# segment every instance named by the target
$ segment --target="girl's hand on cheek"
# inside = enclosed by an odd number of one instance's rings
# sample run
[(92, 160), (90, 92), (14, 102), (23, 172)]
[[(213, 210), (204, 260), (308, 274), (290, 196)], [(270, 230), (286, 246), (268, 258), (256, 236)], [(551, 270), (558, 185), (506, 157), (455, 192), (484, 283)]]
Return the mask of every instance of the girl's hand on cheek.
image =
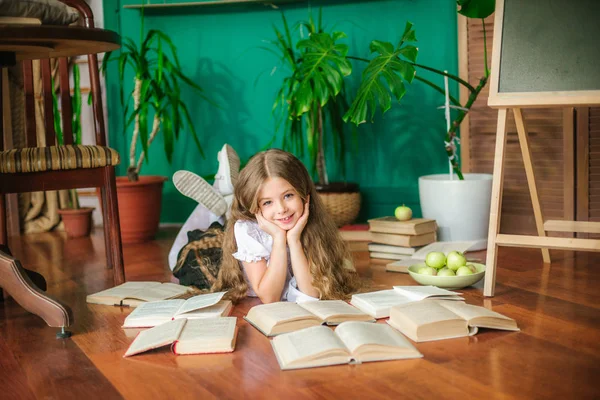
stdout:
[(280, 227), (264, 218), (260, 210), (257, 214), (255, 214), (259, 227), (275, 239), (278, 238), (284, 238), (285, 240), (286, 235), (286, 231), (280, 228)]
[(298, 220), (292, 229), (287, 231), (287, 238), (288, 242), (299, 241), (305, 226), (306, 226), (309, 215), (310, 194), (308, 195), (307, 200), (304, 206), (304, 211), (302, 215)]

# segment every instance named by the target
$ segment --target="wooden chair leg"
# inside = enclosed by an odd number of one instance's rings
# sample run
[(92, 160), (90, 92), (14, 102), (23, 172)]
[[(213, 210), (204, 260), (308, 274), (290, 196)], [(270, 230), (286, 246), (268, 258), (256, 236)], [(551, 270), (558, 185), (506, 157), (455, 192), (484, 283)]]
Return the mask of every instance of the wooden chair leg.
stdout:
[(112, 262), (113, 266), (114, 281), (115, 285), (119, 285), (125, 282), (125, 277), (123, 257), (118, 208), (118, 203), (114, 167), (108, 167), (104, 169), (104, 187), (106, 194), (106, 205), (107, 216), (104, 223), (108, 225), (110, 230)]
[(110, 217), (108, 212), (107, 199), (107, 191), (105, 187), (101, 187), (101, 203), (103, 219), (103, 224), (105, 245), (105, 249), (107, 264), (107, 268), (110, 269), (114, 268), (114, 260), (112, 254), (112, 245), (113, 241), (109, 221)]
[(507, 137), (507, 109), (499, 109), (498, 114), (497, 132), (495, 148), (491, 201), (490, 218), (486, 259), (486, 267), (484, 283), (484, 296), (490, 297), (494, 295), (498, 246), (496, 242), (500, 227), (502, 200), (504, 171), (503, 167)]

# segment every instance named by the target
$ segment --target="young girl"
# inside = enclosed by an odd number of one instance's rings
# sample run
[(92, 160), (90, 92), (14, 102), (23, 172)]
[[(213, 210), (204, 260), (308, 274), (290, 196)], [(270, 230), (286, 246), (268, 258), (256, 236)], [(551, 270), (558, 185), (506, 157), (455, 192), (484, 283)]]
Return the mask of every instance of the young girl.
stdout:
[(213, 291), (229, 290), (229, 297), (237, 301), (247, 296), (258, 296), (264, 304), (282, 300), (303, 301), (314, 299), (343, 299), (358, 288), (358, 277), (353, 267), (350, 255), (331, 217), (327, 214), (305, 167), (296, 157), (284, 151), (273, 149), (256, 154), (241, 172), (235, 186), (230, 218), (227, 222), (223, 247), (223, 260)]

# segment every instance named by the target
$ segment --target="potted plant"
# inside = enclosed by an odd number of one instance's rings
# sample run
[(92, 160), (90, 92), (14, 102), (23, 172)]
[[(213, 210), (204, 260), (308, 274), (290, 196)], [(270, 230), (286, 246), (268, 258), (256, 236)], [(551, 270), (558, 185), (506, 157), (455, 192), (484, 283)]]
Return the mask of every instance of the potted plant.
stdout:
[[(325, 143), (333, 141), (337, 161), (344, 173), (344, 156), (346, 144), (345, 121), (349, 119), (353, 121), (365, 122), (370, 107), (372, 117), (378, 103), (384, 112), (390, 107), (391, 99), (389, 92), (399, 101), (406, 92), (404, 81), (410, 83), (414, 76), (414, 66), (410, 63), (416, 61), (417, 49), (408, 43), (416, 40), (412, 24), (407, 23), (405, 30), (397, 45), (375, 40), (370, 43), (371, 52), (377, 54), (371, 61), (348, 56), (348, 45), (338, 42), (347, 36), (344, 32), (327, 32), (323, 29), (321, 11), (317, 22), (310, 16), (308, 21), (299, 24), (298, 29), (308, 31), (308, 37), (295, 40), (285, 17), (282, 13), (283, 30), (274, 28), (276, 40), (269, 42), (277, 49), (267, 48), (278, 56), (283, 64), (287, 66), (289, 74), (284, 78), (273, 107), (278, 114), (278, 125), (284, 124), (283, 148), (304, 157), (306, 147), (312, 169), (316, 174), (316, 187), (327, 208), (339, 226), (350, 223), (358, 216), (360, 205), (360, 192), (357, 184), (344, 182), (330, 182), (327, 170)], [(347, 101), (344, 80), (353, 70), (351, 60), (365, 61), (369, 63), (363, 74), (359, 91), (351, 106)], [(387, 83), (389, 90), (384, 87), (383, 80)]]
[(125, 123), (124, 132), (133, 124), (133, 131), (130, 138), (127, 177), (117, 177), (117, 193), (122, 237), (123, 243), (135, 243), (152, 239), (157, 232), (160, 215), (163, 183), (168, 179), (162, 176), (141, 176), (140, 171), (144, 162), (148, 162), (148, 149), (161, 131), (164, 138), (164, 149), (167, 160), (171, 162), (175, 141), (186, 127), (191, 134), (200, 153), (204, 157), (203, 150), (192, 122), (188, 108), (181, 98), (182, 85), (193, 89), (208, 101), (202, 93), (202, 88), (184, 74), (178, 59), (176, 47), (165, 33), (159, 30), (151, 30), (144, 36), (143, 14), (139, 46), (131, 38), (124, 38), (122, 48), (118, 57), (108, 54), (103, 61), (102, 69), (105, 73), (107, 63), (111, 60), (118, 61), (118, 71), (121, 83), (123, 82), (126, 69), (131, 68), (134, 73), (134, 85), (130, 94), (133, 101), (133, 109), (129, 108), (129, 101), (125, 101), (122, 84), (120, 88), (120, 95)]
[[(90, 234), (93, 223), (92, 218), (93, 207), (80, 207), (78, 194), (76, 189), (69, 189), (68, 207), (57, 210), (61, 218), (68, 238), (74, 238), (87, 236)], [(79, 146), (82, 142), (81, 115), (81, 108), (80, 71), (78, 65), (74, 62), (72, 71), (73, 75), (73, 95), (71, 99), (73, 114), (72, 126), (73, 136), (73, 143)], [(58, 108), (58, 101), (56, 92), (53, 89), (52, 94), (54, 122), (54, 127), (57, 137), (57, 141), (59, 145), (64, 145), (64, 136), (61, 123), (61, 115)], [(51, 87), (55, 87), (53, 78)]]
[[(429, 175), (420, 177), (418, 182), (421, 208), (423, 217), (437, 220), (438, 227), (438, 239), (442, 241), (476, 241), (470, 250), (481, 250), (487, 248), (487, 239), (491, 201), (492, 175), (479, 173), (462, 174), (457, 150), (458, 144), (457, 131), (487, 82), (490, 74), (487, 60), (486, 33), (484, 20), (495, 11), (495, 0), (458, 0), (457, 4), (461, 7), (458, 12), (468, 18), (481, 19), (483, 28), (484, 50), (484, 76), (480, 78), (476, 87), (456, 76), (428, 67), (416, 65), (443, 76), (446, 81), (445, 90), (431, 82), (416, 76), (420, 80), (446, 95), (446, 113), (447, 128), (444, 144), (449, 162), (449, 173)], [(453, 79), (467, 89), (469, 93), (466, 103), (462, 104), (447, 93), (447, 79)], [(451, 119), (450, 108), (456, 109), (455, 117)], [(442, 194), (444, 201), (439, 201)]]

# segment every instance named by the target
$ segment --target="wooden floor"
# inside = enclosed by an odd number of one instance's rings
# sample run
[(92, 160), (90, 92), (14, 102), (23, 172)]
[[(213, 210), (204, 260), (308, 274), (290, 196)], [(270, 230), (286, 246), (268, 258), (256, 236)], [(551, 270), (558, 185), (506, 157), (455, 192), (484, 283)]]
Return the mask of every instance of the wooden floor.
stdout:
[[(97, 231), (91, 238), (68, 240), (58, 233), (13, 237), (10, 248), (26, 267), (43, 273), (49, 284), (48, 292), (72, 306), (75, 317), (72, 339), (60, 340), (55, 338), (56, 329), (47, 327), (41, 319), (24, 311), (11, 298), (0, 304), (0, 399), (163, 399), (312, 398), (477, 399), (499, 398), (544, 399), (600, 399), (600, 254), (555, 252), (552, 266), (542, 264), (540, 251), (531, 250), (501, 249), (495, 298), (484, 300), (481, 288), (471, 288), (463, 291), (469, 303), (488, 306), (517, 320), (522, 332), (481, 331), (474, 337), (416, 344), (425, 358), (281, 372), (270, 347), (269, 340), (241, 319), (256, 300), (247, 300), (234, 309), (233, 315), (238, 317), (239, 335), (235, 352), (230, 354), (186, 356), (175, 356), (166, 348), (126, 359), (121, 358), (134, 334), (119, 328), (130, 309), (86, 304), (85, 295), (111, 287), (112, 272), (105, 269), (104, 244), (101, 232)], [(170, 272), (166, 264), (167, 255), (176, 231), (163, 231), (157, 240), (146, 244), (124, 246), (127, 280), (170, 280)], [(383, 266), (369, 266), (367, 253), (356, 254), (360, 272), (371, 288), (382, 289), (393, 285), (414, 283), (407, 274), (385, 273)]]

